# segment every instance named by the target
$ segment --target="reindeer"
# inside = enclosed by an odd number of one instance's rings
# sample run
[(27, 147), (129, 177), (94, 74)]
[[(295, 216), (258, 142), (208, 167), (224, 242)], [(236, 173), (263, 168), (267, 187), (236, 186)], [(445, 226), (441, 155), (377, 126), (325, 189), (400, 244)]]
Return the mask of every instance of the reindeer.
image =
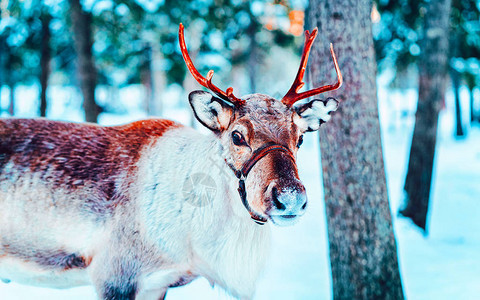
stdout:
[[(305, 43), (300, 67), (292, 87), (280, 101), (264, 94), (252, 94), (237, 98), (230, 87), (225, 92), (212, 83), (213, 70), (204, 78), (195, 68), (186, 48), (183, 27), (180, 23), (179, 36), (182, 55), (190, 72), (200, 84), (213, 92), (195, 91), (189, 94), (189, 102), (198, 121), (214, 133), (207, 136), (175, 122), (162, 119), (143, 120), (121, 126), (105, 127), (92, 124), (77, 124), (37, 119), (4, 119), (0, 121), (0, 279), (44, 287), (63, 288), (93, 284), (100, 299), (164, 299), (168, 288), (184, 285), (201, 275), (236, 297), (247, 300), (253, 297), (256, 282), (269, 252), (270, 232), (268, 221), (279, 226), (294, 224), (305, 212), (307, 200), (305, 188), (299, 179), (295, 157), (305, 132), (317, 130), (338, 107), (336, 99), (317, 100), (294, 106), (297, 101), (341, 87), (342, 79), (332, 45), (331, 52), (338, 78), (338, 83), (300, 93), (309, 53), (318, 29), (305, 32)], [(200, 176), (204, 189), (195, 184), (196, 177)]]

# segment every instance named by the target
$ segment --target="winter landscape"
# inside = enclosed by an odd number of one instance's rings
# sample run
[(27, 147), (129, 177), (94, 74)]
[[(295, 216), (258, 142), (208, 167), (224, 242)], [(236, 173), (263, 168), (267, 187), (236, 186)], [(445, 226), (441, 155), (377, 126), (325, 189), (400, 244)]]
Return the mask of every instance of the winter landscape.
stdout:
[[(0, 0), (0, 117), (33, 118), (41, 116), (54, 120), (77, 122), (89, 121), (111, 126), (153, 117), (170, 119), (195, 128), (203, 134), (212, 134), (195, 119), (188, 103), (188, 93), (201, 88), (186, 69), (178, 46), (178, 23), (186, 23), (186, 38), (190, 53), (202, 74), (215, 69), (214, 81), (222, 87), (232, 86), (237, 94), (264, 93), (279, 99), (290, 87), (299, 64), (303, 43), (303, 31), (318, 26), (320, 33), (314, 44), (305, 81), (308, 88), (336, 81), (327, 44), (333, 42), (344, 78), (343, 86), (337, 91), (316, 98), (334, 97), (339, 100), (341, 109), (333, 114), (332, 120), (322, 125), (319, 131), (343, 133), (354, 139), (359, 136), (350, 135), (362, 115), (376, 122), (372, 107), (378, 106), (382, 156), (375, 157), (376, 163), (383, 159), (389, 197), (372, 209), (363, 203), (352, 203), (366, 209), (357, 211), (379, 217), (382, 205), (388, 202), (396, 245), (398, 263), (391, 252), (385, 255), (402, 280), (396, 283), (403, 291), (403, 298), (412, 300), (480, 299), (480, 2), (476, 0), (400, 1), (359, 1), (354, 5), (342, 0), (242, 1), (186, 0), (170, 1), (132, 0), (112, 1), (108, 0), (18, 1)], [(327, 220), (332, 217), (325, 205), (336, 199), (326, 199), (322, 173), (334, 170), (323, 162), (318, 132), (307, 132), (297, 158), (299, 172), (308, 194), (307, 212), (296, 225), (285, 227), (270, 225), (273, 234), (273, 245), (253, 299), (370, 299), (359, 294), (341, 294), (337, 288), (343, 284), (363, 286), (364, 282), (335, 283), (333, 269), (339, 265), (328, 251), (339, 244), (328, 238), (329, 231), (343, 230), (346, 240), (350, 240), (348, 228), (327, 228)], [(436, 111), (427, 112), (422, 105), (423, 120), (438, 119), (431, 187), (425, 231), (399, 212), (405, 207), (408, 196), (404, 189), (418, 105), (428, 101)], [(90, 286), (59, 290), (0, 281), (0, 300), (81, 300), (98, 299), (95, 289)], [(220, 287), (213, 285), (204, 278), (198, 278), (186, 286), (169, 289), (165, 299), (235, 299)], [(393, 300), (402, 298), (394, 287), (387, 291), (369, 290), (374, 295), (389, 295)], [(377, 139), (371, 128), (360, 128), (368, 141)], [(350, 262), (352, 266), (367, 265), (360, 256)], [(355, 214), (353, 224), (361, 224), (367, 216)], [(376, 253), (389, 247), (366, 245)], [(362, 275), (365, 282), (371, 278), (367, 267)], [(375, 236), (376, 232), (366, 232), (365, 236)], [(352, 250), (361, 245), (351, 244)]]
[[(451, 93), (447, 94), (446, 107), (440, 116), (439, 137), (435, 167), (436, 174), (433, 189), (432, 207), (429, 213), (430, 230), (426, 236), (408, 220), (398, 216), (398, 210), (402, 205), (405, 168), (413, 126), (413, 114), (415, 106), (415, 91), (402, 92), (383, 89), (379, 80), (379, 107), (390, 204), (399, 254), (399, 259), (405, 294), (408, 299), (477, 299), (480, 289), (480, 225), (478, 218), (480, 210), (480, 126), (474, 123), (469, 129), (469, 137), (460, 141), (453, 137), (454, 122), (453, 97)], [(331, 285), (323, 194), (320, 173), (319, 151), (316, 132), (305, 136), (305, 141), (299, 153), (299, 167), (301, 179), (305, 182), (309, 200), (309, 205), (306, 215), (293, 227), (272, 227), (274, 242), (265, 273), (259, 283), (255, 299), (331, 299)], [(0, 283), (0, 294), (4, 300), (33, 299), (95, 299), (95, 292), (92, 286), (62, 290), (39, 288), (10, 283)], [(206, 279), (198, 279), (187, 286), (169, 290), (168, 299), (233, 299), (218, 287), (212, 288)], [(132, 111), (122, 116), (105, 116), (103, 123), (109, 125), (120, 124), (142, 118), (140, 97), (135, 97), (135, 89), (122, 91), (121, 103)], [(69, 91), (58, 92), (58, 101), (51, 104), (59, 119), (74, 120), (81, 118), (81, 111), (61, 100)], [(26, 88), (18, 106), (22, 111), (18, 117), (35, 117), (35, 95)], [(165, 116), (188, 124), (189, 112), (170, 109), (165, 112)]]

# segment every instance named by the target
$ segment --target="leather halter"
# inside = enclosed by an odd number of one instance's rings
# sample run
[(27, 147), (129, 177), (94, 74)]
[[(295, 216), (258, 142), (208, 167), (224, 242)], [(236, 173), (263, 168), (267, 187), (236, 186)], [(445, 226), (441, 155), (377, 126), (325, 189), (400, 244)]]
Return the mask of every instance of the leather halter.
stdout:
[(268, 220), (260, 215), (253, 211), (249, 204), (247, 200), (247, 196), (245, 186), (245, 182), (246, 178), (250, 171), (258, 161), (264, 157), (268, 154), (274, 151), (278, 151), (286, 153), (288, 158), (295, 164), (295, 159), (293, 153), (286, 147), (281, 145), (275, 144), (267, 144), (258, 149), (254, 151), (252, 155), (243, 165), (242, 169), (240, 170), (235, 169), (234, 167), (227, 163), (227, 164), (233, 171), (235, 175), (239, 180), (239, 184), (238, 191), (243, 204), (247, 210), (250, 214), (252, 219), (259, 225), (264, 225)]

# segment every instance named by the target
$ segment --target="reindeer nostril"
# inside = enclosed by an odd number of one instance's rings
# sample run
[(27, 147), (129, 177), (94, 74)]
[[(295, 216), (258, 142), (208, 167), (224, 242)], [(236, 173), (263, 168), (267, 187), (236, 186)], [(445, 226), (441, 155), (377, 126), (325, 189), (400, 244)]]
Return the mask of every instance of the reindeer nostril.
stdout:
[(285, 210), (286, 208), (286, 206), (282, 203), (279, 201), (278, 196), (278, 190), (275, 186), (272, 190), (272, 201), (275, 207), (279, 210)]
[(305, 202), (301, 208), (303, 210), (306, 208), (307, 202)]

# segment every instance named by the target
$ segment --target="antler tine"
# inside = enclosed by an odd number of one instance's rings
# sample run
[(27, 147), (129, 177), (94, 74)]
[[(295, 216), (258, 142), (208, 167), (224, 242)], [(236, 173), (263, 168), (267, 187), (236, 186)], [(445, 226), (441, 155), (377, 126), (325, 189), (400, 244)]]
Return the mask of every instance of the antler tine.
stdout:
[(209, 71), (206, 78), (201, 75), (195, 67), (188, 53), (184, 37), (184, 27), (182, 23), (180, 23), (179, 28), (179, 41), (181, 52), (188, 69), (192, 75), (197, 81), (201, 85), (209, 89), (222, 99), (227, 101), (237, 106), (245, 104), (245, 100), (237, 98), (233, 95), (233, 88), (231, 87), (226, 90), (226, 93), (212, 83), (212, 78), (214, 73), (213, 69)]
[(316, 27), (310, 35), (308, 30), (305, 31), (305, 38), (304, 49), (302, 54), (300, 66), (294, 82), (292, 86), (285, 96), (282, 98), (282, 102), (289, 107), (290, 107), (296, 102), (303, 99), (319, 94), (329, 91), (338, 89), (343, 83), (343, 78), (339, 68), (336, 56), (333, 49), (333, 45), (330, 43), (330, 50), (333, 60), (338, 79), (336, 83), (332, 85), (328, 85), (300, 93), (297, 92), (304, 86), (303, 79), (307, 64), (310, 51), (313, 43), (318, 33), (318, 29)]

